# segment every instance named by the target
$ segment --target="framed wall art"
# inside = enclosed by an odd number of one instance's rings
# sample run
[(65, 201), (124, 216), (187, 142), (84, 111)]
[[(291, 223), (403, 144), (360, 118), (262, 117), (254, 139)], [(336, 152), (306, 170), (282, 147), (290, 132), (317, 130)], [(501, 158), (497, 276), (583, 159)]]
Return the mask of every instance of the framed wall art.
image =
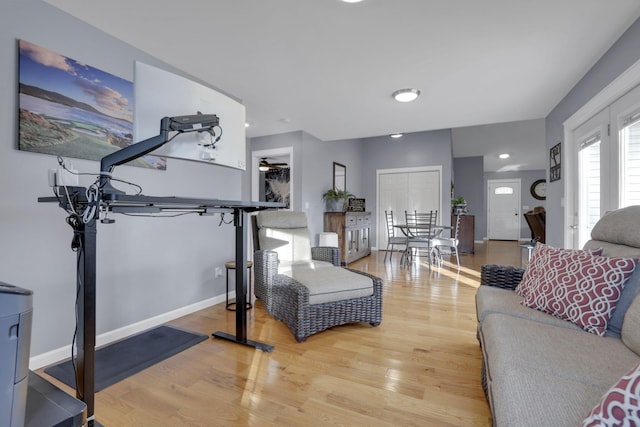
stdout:
[(552, 182), (561, 179), (561, 143), (559, 142), (550, 149), (550, 177), (549, 181)]
[(339, 191), (346, 191), (346, 166), (337, 162), (333, 162), (333, 186), (334, 190)]
[[(19, 133), (18, 148), (22, 150), (59, 156), (100, 161), (102, 157), (133, 144), (133, 83), (24, 40), (19, 40)], [(129, 165), (157, 169), (166, 169), (166, 158), (147, 155), (133, 161)]]

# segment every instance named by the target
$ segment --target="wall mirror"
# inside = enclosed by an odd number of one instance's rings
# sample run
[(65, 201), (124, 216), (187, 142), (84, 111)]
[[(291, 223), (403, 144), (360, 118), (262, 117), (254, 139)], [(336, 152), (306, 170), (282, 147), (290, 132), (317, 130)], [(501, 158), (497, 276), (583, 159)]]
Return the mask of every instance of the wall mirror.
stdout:
[(346, 191), (346, 166), (336, 162), (333, 162), (333, 186), (334, 190), (339, 191)]

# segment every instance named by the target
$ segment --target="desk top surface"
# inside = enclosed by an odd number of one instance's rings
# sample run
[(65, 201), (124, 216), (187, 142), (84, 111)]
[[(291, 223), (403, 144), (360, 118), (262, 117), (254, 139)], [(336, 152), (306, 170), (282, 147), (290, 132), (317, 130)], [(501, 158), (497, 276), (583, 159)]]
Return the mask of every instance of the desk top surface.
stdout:
[[(144, 206), (175, 209), (210, 208), (238, 208), (247, 211), (251, 211), (265, 209), (284, 208), (285, 204), (280, 202), (239, 201), (235, 200), (211, 199), (182, 197), (164, 196), (133, 195), (117, 193), (104, 193), (101, 199), (101, 203), (107, 206), (133, 207)], [(73, 187), (77, 201), (86, 203), (87, 201), (82, 187)], [(58, 203), (62, 200), (55, 197), (40, 197), (37, 202), (46, 203)]]

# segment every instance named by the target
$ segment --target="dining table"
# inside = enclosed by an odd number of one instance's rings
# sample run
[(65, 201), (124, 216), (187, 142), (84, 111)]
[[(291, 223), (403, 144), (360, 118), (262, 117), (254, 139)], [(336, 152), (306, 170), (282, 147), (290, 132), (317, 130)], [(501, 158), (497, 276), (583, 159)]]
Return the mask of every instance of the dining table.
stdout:
[[(445, 230), (452, 230), (453, 226), (441, 225), (415, 224), (410, 225), (400, 223), (402, 224), (394, 224), (394, 228), (400, 229), (403, 234), (409, 239), (411, 238), (411, 229), (420, 230), (435, 230), (431, 238), (435, 238), (439, 236)], [(401, 258), (401, 264), (404, 259), (408, 265), (410, 257), (410, 248), (408, 244), (407, 244)], [(429, 270), (431, 267), (431, 260), (429, 263)]]

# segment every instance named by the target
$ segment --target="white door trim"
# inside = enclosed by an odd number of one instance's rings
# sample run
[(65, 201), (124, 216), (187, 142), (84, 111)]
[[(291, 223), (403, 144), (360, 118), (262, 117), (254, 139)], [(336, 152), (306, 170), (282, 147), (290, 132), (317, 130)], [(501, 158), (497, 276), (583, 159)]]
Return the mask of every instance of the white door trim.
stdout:
[(289, 146), (290, 147), (283, 147), (271, 149), (251, 151), (251, 155), (252, 159), (251, 164), (251, 201), (258, 201), (259, 197), (259, 181), (258, 183), (259, 175), (258, 170), (260, 159), (264, 157), (289, 155), (290, 181), (290, 209), (293, 210), (294, 204), (294, 189), (295, 183), (294, 174), (294, 170), (293, 147)]
[(573, 137), (573, 133), (575, 129), (635, 87), (640, 84), (640, 60), (638, 60), (584, 105), (563, 123), (564, 131), (564, 142), (561, 155), (564, 183), (564, 195), (561, 199), (561, 207), (564, 207), (564, 247), (573, 248), (573, 232), (570, 228), (573, 224), (573, 213), (575, 209), (573, 205), (575, 183), (571, 177), (575, 176), (576, 160), (573, 154), (575, 142)]

